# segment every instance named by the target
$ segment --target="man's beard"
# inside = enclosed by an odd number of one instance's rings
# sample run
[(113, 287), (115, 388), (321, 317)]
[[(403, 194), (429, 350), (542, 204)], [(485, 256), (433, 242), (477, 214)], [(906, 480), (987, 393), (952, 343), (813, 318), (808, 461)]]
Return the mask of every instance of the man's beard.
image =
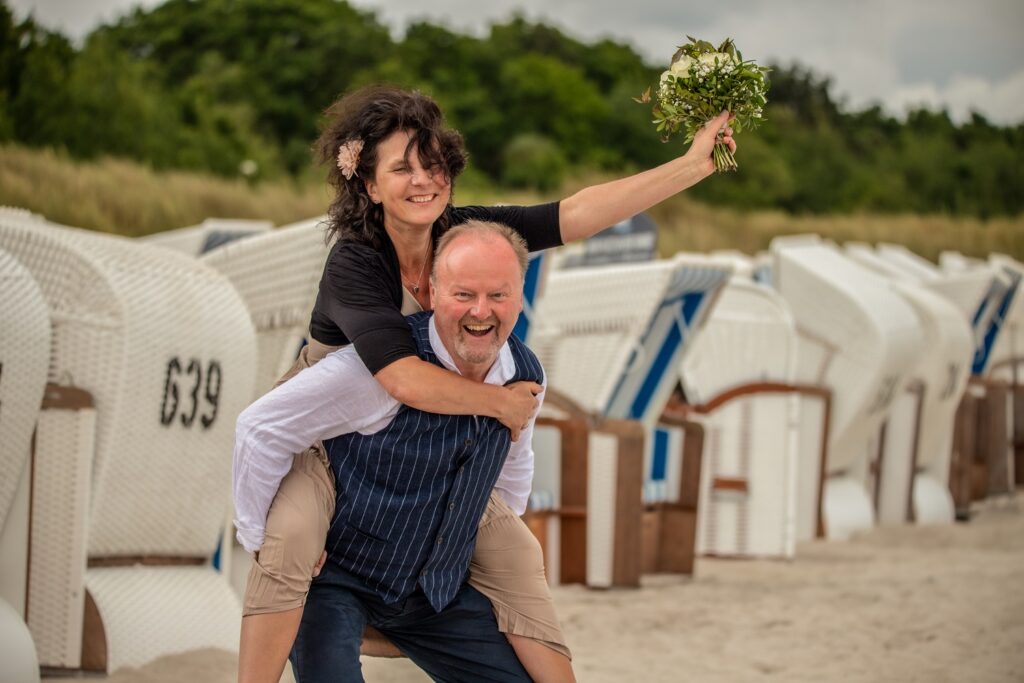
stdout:
[[(458, 334), (456, 335), (455, 352), (465, 362), (475, 364), (481, 364), (494, 361), (500, 347), (499, 322), (495, 316), (482, 320), (477, 319), (467, 314), (459, 321)], [(490, 325), (494, 328), (487, 334), (493, 335), (491, 342), (486, 348), (470, 348), (467, 341), (474, 338), (463, 327), (470, 324), (479, 325)]]

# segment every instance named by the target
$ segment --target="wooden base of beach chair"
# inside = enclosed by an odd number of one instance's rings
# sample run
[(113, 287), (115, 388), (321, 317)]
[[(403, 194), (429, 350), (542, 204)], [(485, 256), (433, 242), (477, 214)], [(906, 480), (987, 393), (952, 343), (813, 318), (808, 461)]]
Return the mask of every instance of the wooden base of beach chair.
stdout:
[(1001, 382), (986, 382), (984, 395), (978, 406), (977, 450), (972, 461), (972, 499), (981, 500), (991, 495), (1008, 492), (1008, 435), (1007, 412), (1008, 386)]
[(1006, 382), (973, 377), (957, 411), (950, 475), (950, 490), (954, 500), (957, 519), (968, 520), (970, 503), (990, 496), (1010, 493), (1014, 487), (1014, 465), (1016, 436), (1010, 433), (1007, 403), (1010, 399), (1011, 387)]
[[(591, 419), (570, 401), (548, 388), (547, 403), (558, 407), (565, 417), (542, 417), (537, 420), (538, 428), (557, 428), (559, 433), (558, 456), (560, 460), (555, 509), (530, 511), (523, 518), (538, 539), (545, 554), (545, 566), (553, 583), (582, 583), (593, 588), (638, 587), (641, 573), (642, 486), (644, 443), (644, 428), (637, 421), (607, 419)], [(553, 452), (540, 457), (553, 457)]]
[(1013, 440), (1012, 445), (1014, 453), (1014, 483), (1016, 487), (1024, 487), (1024, 386), (1014, 385), (1012, 389), (1013, 413)]
[(977, 378), (972, 378), (971, 386), (980, 393), (978, 400), (975, 449), (971, 461), (971, 492), (973, 500), (980, 500), (990, 496), (1010, 493), (1013, 489), (1011, 454), (1011, 439), (1009, 417), (1010, 385), (1005, 381)]
[(961, 521), (968, 520), (970, 515), (972, 462), (977, 440), (976, 436), (978, 404), (979, 400), (969, 389), (963, 396), (956, 412), (953, 445), (951, 457), (949, 480), (949, 488), (953, 499), (956, 518)]
[[(563, 451), (561, 505), (554, 513), (560, 517), (558, 583), (582, 583), (595, 588), (638, 587), (642, 568), (641, 555), (642, 505), (641, 497), (644, 437), (642, 426), (637, 422), (621, 420), (603, 420), (589, 430), (583, 442)], [(527, 522), (539, 527), (540, 517)]]
[(704, 430), (700, 424), (666, 412), (660, 421), (665, 424), (681, 428), (684, 432), (680, 488), (676, 502), (659, 502), (645, 508), (643, 520), (643, 573), (672, 573), (693, 574), (696, 544)]

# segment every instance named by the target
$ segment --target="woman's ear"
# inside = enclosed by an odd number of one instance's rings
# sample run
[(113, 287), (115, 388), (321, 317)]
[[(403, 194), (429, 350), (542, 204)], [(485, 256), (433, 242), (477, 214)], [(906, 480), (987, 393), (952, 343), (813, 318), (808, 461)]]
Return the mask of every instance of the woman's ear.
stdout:
[(367, 193), (371, 200), (375, 204), (379, 204), (380, 200), (376, 185), (373, 181), (369, 180), (364, 180), (364, 185), (366, 189)]

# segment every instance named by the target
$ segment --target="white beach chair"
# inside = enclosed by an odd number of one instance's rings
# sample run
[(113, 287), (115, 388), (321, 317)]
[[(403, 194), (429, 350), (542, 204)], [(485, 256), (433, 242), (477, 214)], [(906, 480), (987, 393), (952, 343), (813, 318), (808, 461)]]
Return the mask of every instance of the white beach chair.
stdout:
[(735, 276), (724, 290), (708, 322), (679, 369), (690, 416), (704, 426), (704, 454), (699, 501), (697, 547), (698, 553), (726, 556), (793, 557), (795, 551), (798, 474), (806, 479), (815, 494), (820, 466), (820, 445), (809, 450), (810, 462), (801, 463), (799, 426), (816, 433), (817, 445), (823, 438), (824, 421), (800, 420), (801, 393), (795, 385), (797, 332), (787, 304), (777, 292)]
[(253, 400), (267, 392), (292, 365), (308, 333), (309, 321), (328, 251), (319, 217), (223, 245), (203, 255), (199, 260), (228, 277), (244, 300), (257, 335), (258, 358)]
[(523, 296), (523, 310), (517, 320), (513, 332), (521, 341), (528, 342), (537, 303), (543, 297), (546, 286), (547, 279), (553, 267), (552, 265), (554, 258), (550, 250), (531, 252), (524, 281)]
[[(730, 272), (728, 264), (689, 254), (667, 261), (553, 271), (548, 280), (546, 293), (537, 306), (530, 342), (547, 369), (549, 386), (570, 400), (592, 419), (586, 463), (587, 500), (608, 501), (599, 506), (584, 506), (586, 542), (587, 556), (586, 584), (594, 586), (637, 585), (641, 568), (639, 546), (644, 432), (653, 429), (678, 378), (674, 372), (685, 348), (704, 321)], [(533, 486), (537, 492), (551, 491), (555, 484), (543, 479), (545, 470), (540, 467)], [(564, 526), (560, 543), (570, 543)], [(538, 451), (538, 462), (549, 455)]]
[(967, 258), (952, 252), (944, 252), (942, 269), (900, 245), (881, 243), (875, 248), (880, 258), (898, 272), (937, 292), (955, 304), (971, 323), (976, 349), (971, 372), (976, 375), (986, 374), (993, 348), (1000, 336), (1007, 310), (1013, 298), (1012, 287), (1013, 281), (992, 264)]
[[(36, 580), (53, 588), (45, 598), (64, 606), (69, 616), (52, 624), (60, 633), (33, 633), (36, 642), (79, 636), (80, 661), (42, 662), (44, 666), (105, 671), (142, 664), (165, 654), (204, 647), (236, 648), (240, 606), (225, 578), (209, 565), (230, 503), (230, 456), (235, 415), (250, 401), (256, 341), (246, 308), (228, 280), (194, 259), (136, 241), (45, 224), (28, 226), (0, 219), (0, 246), (14, 253), (35, 277), (48, 304), (53, 333), (49, 376), (69, 386), (62, 401), (89, 392), (96, 408), (95, 439), (88, 439), (81, 425), (62, 420), (40, 425), (35, 455), (55, 464), (52, 470), (35, 473), (34, 498), (45, 497), (33, 506), (29, 622), (32, 627)], [(71, 559), (55, 578), (43, 561), (47, 553), (74, 547), (83, 542), (84, 579), (76, 583)], [(80, 612), (65, 605), (73, 598), (85, 601)], [(81, 462), (93, 450), (92, 461)]]
[(1016, 384), (1020, 384), (1021, 366), (1024, 361), (1024, 294), (1021, 290), (1024, 279), (1024, 265), (1005, 255), (994, 254), (989, 257), (989, 264), (1008, 284), (1008, 291), (996, 315), (1000, 320), (1000, 332), (992, 344), (984, 373), (994, 379), (1000, 379)]
[[(916, 278), (880, 257), (874, 249), (867, 245), (847, 244), (845, 250), (848, 256), (887, 279), (894, 292), (905, 299), (917, 316), (928, 341), (896, 399), (885, 429), (884, 456), (881, 465), (881, 486), (876, 503), (879, 524), (898, 524), (908, 521), (920, 523), (948, 523), (954, 520), (954, 505), (949, 490), (949, 475), (952, 455), (955, 414), (967, 385), (974, 351), (974, 344), (968, 320), (952, 302), (922, 285)], [(890, 457), (901, 451), (909, 451), (910, 470), (898, 468), (906, 457)]]
[[(228, 278), (242, 297), (256, 333), (257, 359), (251, 400), (255, 400), (270, 390), (292, 366), (308, 334), (310, 316), (317, 294), (318, 286), (329, 250), (327, 245), (321, 217), (307, 220), (222, 245), (202, 255), (199, 259)], [(220, 552), (231, 555), (230, 568), (231, 582), (238, 595), (243, 595), (250, 562), (250, 556), (235, 539), (232, 518), (231, 514), (225, 522), (224, 543)]]
[(193, 256), (199, 256), (230, 242), (259, 234), (271, 230), (273, 226), (273, 222), (261, 220), (209, 218), (197, 225), (155, 233), (137, 238), (140, 242), (175, 250)]
[(954, 303), (971, 323), (975, 348), (970, 382), (956, 421), (958, 433), (954, 435), (954, 456), (950, 476), (950, 486), (959, 519), (968, 519), (971, 502), (991, 494), (1006, 494), (1018, 478), (1016, 461), (1024, 458), (1024, 415), (1012, 420), (1024, 406), (1024, 387), (1017, 381), (1022, 329), (1021, 270), (1012, 259), (995, 255), (987, 261), (969, 258), (954, 252), (943, 252), (941, 259), (941, 269), (900, 246), (879, 244), (878, 251), (883, 258), (921, 277), (926, 285)]
[(990, 265), (1010, 283), (1008, 295), (997, 315), (1002, 319), (1001, 332), (991, 348), (986, 375), (987, 379), (1005, 383), (1008, 387), (1007, 454), (1004, 459), (996, 453), (988, 462), (988, 495), (1011, 495), (1016, 485), (1024, 482), (1024, 473), (1016, 471), (1024, 453), (1024, 408), (1021, 404), (1024, 400), (1024, 290), (1024, 264), (1004, 255), (992, 254), (989, 258)]
[(892, 294), (886, 281), (843, 256), (836, 248), (813, 237), (773, 239), (775, 286), (791, 307), (799, 335), (797, 378), (800, 383), (824, 386), (832, 392), (828, 454), (823, 500), (818, 501), (801, 496), (798, 505), (798, 539), (805, 539), (819, 504), (827, 537), (842, 540), (855, 531), (870, 528), (875, 521), (872, 491), (878, 474), (870, 471), (879, 449), (879, 431), (907, 371), (924, 341), (916, 316), (907, 303)]
[(30, 500), (28, 483), (30, 448), (46, 383), (49, 362), (50, 332), (49, 312), (41, 291), (29, 272), (9, 253), (0, 249), (0, 358), (0, 679), (14, 681), (39, 681), (39, 659), (26, 619), (25, 609), (28, 585), (26, 568), (29, 554)]

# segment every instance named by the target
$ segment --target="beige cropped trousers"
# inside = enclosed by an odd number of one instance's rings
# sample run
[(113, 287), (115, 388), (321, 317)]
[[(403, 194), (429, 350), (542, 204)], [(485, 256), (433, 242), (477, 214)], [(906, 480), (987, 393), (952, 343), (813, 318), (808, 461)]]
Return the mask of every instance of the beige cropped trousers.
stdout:
[[(264, 543), (254, 556), (248, 577), (243, 603), (244, 615), (275, 613), (304, 606), (314, 568), (324, 550), (327, 531), (334, 512), (336, 497), (334, 481), (323, 446), (319, 443), (295, 456), (292, 469), (284, 479), (268, 513)], [(559, 624), (545, 575), (540, 545), (524, 523), (493, 490), (478, 527), (476, 544), (470, 566), (469, 583), (491, 600), (499, 628), (502, 632), (534, 639), (566, 656), (571, 656)], [(282, 378), (281, 383), (326, 354), (314, 346), (313, 353), (306, 347), (291, 370)]]

